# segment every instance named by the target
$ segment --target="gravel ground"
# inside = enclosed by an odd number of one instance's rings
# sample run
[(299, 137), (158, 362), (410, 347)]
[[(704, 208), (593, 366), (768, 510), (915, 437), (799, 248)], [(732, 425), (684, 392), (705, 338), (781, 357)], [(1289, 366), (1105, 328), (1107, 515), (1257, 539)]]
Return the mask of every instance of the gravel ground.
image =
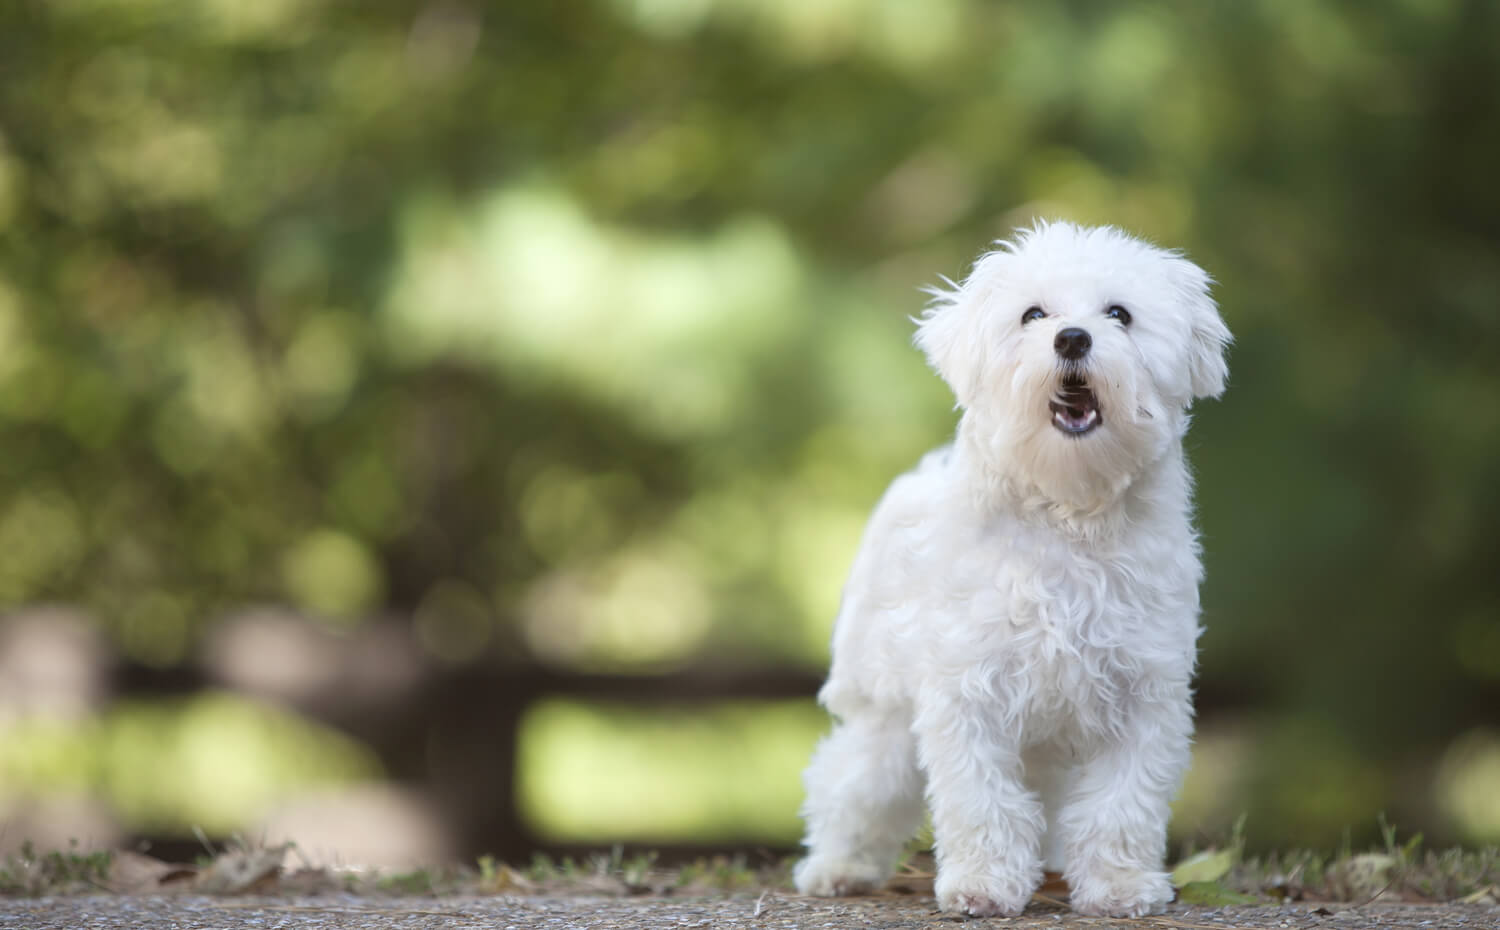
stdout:
[(635, 930), (706, 927), (757, 930), (883, 930), (889, 928), (953, 930), (957, 924), (970, 923), (976, 928), (1132, 928), (1212, 930), (1283, 928), (1410, 928), (1414, 930), (1493, 930), (1500, 927), (1500, 907), (1471, 905), (1368, 904), (1358, 908), (1301, 903), (1278, 907), (1199, 908), (1174, 905), (1166, 915), (1131, 921), (1079, 917), (1051, 904), (1035, 904), (1021, 918), (968, 921), (938, 913), (930, 896), (887, 896), (833, 901), (767, 893), (758, 897), (680, 898), (632, 897), (547, 897), (379, 898), (330, 894), (303, 898), (218, 898), (198, 896), (74, 896), (27, 899), (0, 899), (0, 928), (34, 930), (112, 930), (116, 928), (148, 928), (164, 930), (274, 930), (278, 928), (325, 928), (331, 930), (400, 930), (406, 928), (512, 930)]

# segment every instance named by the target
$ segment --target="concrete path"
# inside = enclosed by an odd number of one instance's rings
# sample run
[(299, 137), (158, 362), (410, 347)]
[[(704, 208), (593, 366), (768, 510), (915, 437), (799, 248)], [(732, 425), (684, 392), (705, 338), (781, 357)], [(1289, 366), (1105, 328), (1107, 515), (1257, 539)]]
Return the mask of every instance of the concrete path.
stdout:
[(886, 896), (828, 901), (767, 892), (760, 895), (707, 898), (643, 897), (530, 897), (394, 898), (332, 894), (294, 898), (102, 895), (0, 900), (0, 928), (23, 930), (110, 930), (121, 928), (161, 930), (381, 930), (482, 928), (492, 930), (676, 930), (683, 928), (743, 928), (747, 930), (907, 930), (956, 930), (960, 927), (1070, 930), (1074, 928), (1229, 930), (1282, 930), (1288, 928), (1431, 930), (1493, 930), (1500, 927), (1500, 909), (1492, 906), (1372, 904), (1355, 909), (1305, 903), (1276, 907), (1195, 908), (1175, 905), (1166, 915), (1131, 921), (1079, 917), (1060, 907), (1035, 904), (1022, 918), (968, 921), (938, 913), (930, 896)]

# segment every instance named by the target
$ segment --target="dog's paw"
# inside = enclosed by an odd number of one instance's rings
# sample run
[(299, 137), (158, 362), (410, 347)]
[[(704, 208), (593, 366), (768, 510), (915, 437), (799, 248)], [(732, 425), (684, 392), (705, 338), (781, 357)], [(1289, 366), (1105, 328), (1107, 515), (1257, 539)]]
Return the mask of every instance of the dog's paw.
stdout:
[(945, 912), (980, 918), (987, 917), (1014, 917), (1022, 914), (1026, 901), (1017, 902), (990, 897), (980, 893), (957, 892), (945, 898), (939, 898), (940, 909)]
[(1173, 888), (1165, 872), (1120, 869), (1097, 872), (1070, 882), (1070, 902), (1073, 910), (1083, 915), (1132, 918), (1162, 913), (1173, 897)]
[(845, 896), (870, 893), (879, 889), (884, 883), (886, 876), (885, 870), (866, 862), (836, 859), (827, 857), (810, 856), (797, 864), (794, 870), (794, 880), (799, 893), (823, 897)]
[(1023, 882), (998, 880), (992, 876), (980, 874), (950, 877), (940, 872), (935, 889), (941, 911), (974, 917), (1019, 916), (1030, 901), (1032, 889)]

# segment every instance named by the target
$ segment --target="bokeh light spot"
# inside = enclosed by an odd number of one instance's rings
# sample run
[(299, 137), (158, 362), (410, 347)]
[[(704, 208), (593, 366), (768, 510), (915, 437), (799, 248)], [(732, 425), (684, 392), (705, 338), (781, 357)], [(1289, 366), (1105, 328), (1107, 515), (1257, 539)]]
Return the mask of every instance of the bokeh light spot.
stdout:
[(492, 608), (487, 598), (470, 584), (454, 579), (446, 579), (433, 586), (423, 597), (414, 614), (415, 635), (424, 649), (430, 654), (448, 662), (460, 663), (475, 660), (490, 640), (495, 622)]
[(372, 552), (359, 540), (345, 533), (331, 529), (320, 529), (306, 535), (283, 556), (281, 568), (284, 584), (297, 604), (324, 617), (348, 621), (377, 604), (384, 592), (383, 573)]
[(519, 739), (518, 794), (524, 816), (547, 838), (554, 841), (712, 841), (719, 838), (784, 845), (794, 843), (800, 832), (797, 810), (803, 795), (799, 775), (819, 735), (827, 729), (827, 717), (811, 702), (737, 702), (690, 710), (646, 711), (551, 699), (533, 706), (523, 719)]
[(1435, 793), (1439, 804), (1467, 838), (1474, 842), (1493, 843), (1500, 839), (1500, 733), (1490, 729), (1478, 729), (1464, 735), (1450, 746), (1442, 758), (1435, 783)]

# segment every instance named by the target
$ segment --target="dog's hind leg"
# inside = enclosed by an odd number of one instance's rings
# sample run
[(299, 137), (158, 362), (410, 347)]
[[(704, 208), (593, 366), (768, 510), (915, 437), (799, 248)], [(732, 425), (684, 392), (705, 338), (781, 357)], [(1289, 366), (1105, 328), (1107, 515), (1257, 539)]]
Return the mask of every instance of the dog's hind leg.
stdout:
[(1049, 872), (1064, 873), (1066, 862), (1063, 836), (1059, 820), (1061, 810), (1068, 791), (1069, 764), (1055, 752), (1033, 748), (1023, 754), (1026, 786), (1042, 801), (1045, 824), (1040, 846), (1044, 868)]
[(807, 826), (808, 855), (795, 869), (796, 886), (802, 893), (823, 896), (855, 894), (877, 890), (890, 874), (904, 846), (921, 825), (924, 810), (922, 777), (918, 767), (909, 714), (898, 709), (863, 708), (859, 713), (847, 716), (819, 746), (804, 776), (808, 796), (802, 810)]

